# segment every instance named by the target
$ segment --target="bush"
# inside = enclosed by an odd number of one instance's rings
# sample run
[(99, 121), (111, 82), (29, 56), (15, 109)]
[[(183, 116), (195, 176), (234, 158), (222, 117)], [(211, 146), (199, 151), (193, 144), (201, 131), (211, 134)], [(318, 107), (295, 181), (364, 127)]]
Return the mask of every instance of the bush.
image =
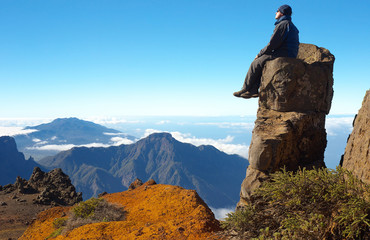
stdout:
[(86, 201), (81, 202), (72, 208), (70, 214), (68, 218), (58, 218), (54, 220), (53, 225), (56, 230), (47, 238), (53, 238), (61, 234), (67, 233), (67, 232), (84, 225), (100, 222), (119, 221), (125, 219), (125, 211), (121, 208), (109, 203), (103, 199), (92, 198)]
[(295, 173), (282, 170), (271, 175), (271, 180), (264, 183), (254, 194), (254, 201), (244, 209), (230, 214), (222, 224), (225, 229), (232, 229), (248, 239), (252, 238), (263, 239), (363, 239), (369, 239), (370, 225), (370, 190), (369, 185), (363, 183), (356, 179), (350, 172), (338, 167), (336, 170), (324, 169), (300, 170)]
[(72, 209), (73, 213), (76, 218), (81, 218), (85, 219), (90, 217), (90, 218), (94, 216), (95, 212), (95, 211), (98, 207), (103, 201), (103, 199), (92, 198), (84, 202), (81, 202), (76, 206)]

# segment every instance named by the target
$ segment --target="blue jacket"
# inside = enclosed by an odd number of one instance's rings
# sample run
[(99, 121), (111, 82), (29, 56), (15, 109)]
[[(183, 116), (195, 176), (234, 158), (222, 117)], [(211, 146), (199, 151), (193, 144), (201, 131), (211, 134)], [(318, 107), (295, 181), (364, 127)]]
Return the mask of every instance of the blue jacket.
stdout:
[(275, 28), (272, 36), (271, 37), (270, 41), (266, 47), (262, 49), (258, 55), (259, 57), (265, 54), (272, 55), (275, 57), (291, 57), (296, 58), (298, 53), (299, 43), (299, 32), (295, 25), (292, 22), (290, 16), (281, 16), (275, 23)]

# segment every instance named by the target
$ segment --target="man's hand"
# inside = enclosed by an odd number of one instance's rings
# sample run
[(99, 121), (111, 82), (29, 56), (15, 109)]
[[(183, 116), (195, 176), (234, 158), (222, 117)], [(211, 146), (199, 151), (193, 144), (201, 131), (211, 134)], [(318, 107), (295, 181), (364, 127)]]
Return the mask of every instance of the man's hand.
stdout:
[(258, 55), (255, 55), (257, 56), (254, 58), (255, 61), (258, 57)]

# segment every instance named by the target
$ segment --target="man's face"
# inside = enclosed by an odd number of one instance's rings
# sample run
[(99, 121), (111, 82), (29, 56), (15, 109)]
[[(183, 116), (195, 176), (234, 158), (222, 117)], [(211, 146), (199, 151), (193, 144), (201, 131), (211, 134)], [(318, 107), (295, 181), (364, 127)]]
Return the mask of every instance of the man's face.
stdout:
[(277, 11), (276, 14), (275, 19), (278, 19), (284, 15), (279, 11)]

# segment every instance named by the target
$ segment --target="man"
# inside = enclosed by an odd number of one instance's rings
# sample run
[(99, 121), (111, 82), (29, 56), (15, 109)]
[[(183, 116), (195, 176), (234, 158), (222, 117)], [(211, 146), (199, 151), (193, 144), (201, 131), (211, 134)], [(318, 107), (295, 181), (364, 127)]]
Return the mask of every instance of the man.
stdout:
[(282, 6), (278, 8), (275, 18), (277, 20), (275, 23), (276, 27), (275, 28), (272, 36), (267, 46), (261, 50), (252, 63), (246, 76), (242, 89), (239, 91), (232, 94), (237, 97), (248, 98), (258, 97), (258, 90), (260, 85), (263, 67), (267, 61), (274, 59), (278, 57), (289, 57), (296, 58), (298, 53), (299, 43), (299, 32), (295, 25), (292, 23), (291, 18), (292, 10), (290, 6), (286, 5), (282, 5)]

